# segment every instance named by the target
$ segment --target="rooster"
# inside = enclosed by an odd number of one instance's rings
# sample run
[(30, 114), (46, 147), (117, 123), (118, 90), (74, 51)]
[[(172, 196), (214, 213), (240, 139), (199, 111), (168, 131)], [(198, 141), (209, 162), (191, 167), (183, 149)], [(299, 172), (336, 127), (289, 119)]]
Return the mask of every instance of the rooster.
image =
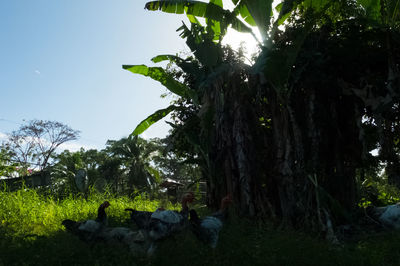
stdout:
[(78, 236), (81, 240), (89, 241), (95, 239), (102, 230), (108, 225), (107, 216), (105, 209), (109, 207), (110, 203), (106, 201), (99, 206), (96, 219), (94, 220), (88, 220), (80, 222), (75, 221), (68, 219), (62, 221), (62, 225), (70, 232)]
[(232, 203), (231, 195), (228, 195), (221, 200), (220, 209), (215, 213), (213, 215), (204, 217), (205, 218), (200, 219), (196, 211), (192, 209), (189, 213), (190, 217), (189, 219), (192, 231), (198, 239), (207, 244), (212, 248), (216, 248), (219, 236), (219, 233), (222, 228), (224, 219), (225, 219), (227, 211), (227, 207)]

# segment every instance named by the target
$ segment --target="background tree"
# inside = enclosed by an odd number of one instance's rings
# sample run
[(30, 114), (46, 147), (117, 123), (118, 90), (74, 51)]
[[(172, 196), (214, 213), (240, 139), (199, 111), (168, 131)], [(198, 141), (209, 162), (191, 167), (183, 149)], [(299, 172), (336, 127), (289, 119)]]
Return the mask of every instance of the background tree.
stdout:
[(157, 151), (157, 146), (151, 141), (147, 141), (141, 138), (135, 137), (129, 137), (127, 138), (123, 138), (117, 141), (113, 140), (108, 141), (105, 151), (111, 160), (107, 163), (118, 165), (119, 173), (115, 173), (114, 180), (116, 186), (122, 185), (123, 187), (131, 192), (135, 190), (145, 190), (150, 191), (156, 184), (160, 182), (160, 174), (150, 163), (152, 157), (152, 153)]
[(12, 152), (11, 158), (19, 163), (26, 168), (32, 164), (40, 171), (44, 169), (48, 166), (51, 156), (60, 145), (66, 142), (77, 139), (79, 135), (79, 131), (73, 130), (68, 126), (56, 121), (31, 120), (26, 125), (22, 125), (17, 131), (13, 131), (8, 137), (7, 141), (2, 144)]
[[(167, 138), (161, 140), (157, 140), (159, 147), (159, 151), (152, 159), (157, 169), (159, 169), (163, 179), (169, 178), (175, 180), (188, 187), (191, 187), (198, 184), (202, 179), (199, 166), (198, 165), (199, 161), (195, 157), (197, 156), (193, 153), (189, 153), (188, 149), (184, 149), (181, 145), (188, 145), (184, 143), (186, 139), (181, 137), (171, 132)], [(172, 131), (177, 131), (177, 129), (173, 129)]]
[(103, 161), (106, 156), (104, 152), (93, 149), (85, 151), (82, 147), (79, 151), (72, 152), (65, 150), (59, 154), (52, 155), (55, 162), (51, 167), (51, 171), (52, 183), (53, 190), (60, 193), (65, 192), (70, 193), (68, 192), (78, 193), (79, 191), (76, 185), (75, 176), (80, 169), (84, 169), (86, 171), (88, 182), (88, 184), (93, 186), (102, 176), (99, 170), (99, 168)]
[(1, 147), (0, 150), (0, 177), (6, 177), (8, 178), (15, 174), (17, 170), (18, 165), (17, 163), (12, 161), (10, 151), (5, 148), (6, 147)]
[(111, 140), (107, 141), (105, 149), (99, 151), (92, 149), (87, 151), (82, 148), (79, 152), (71, 152), (67, 150), (59, 154), (54, 156), (56, 162), (52, 168), (53, 181), (59, 189), (68, 188), (68, 190), (77, 192), (74, 177), (79, 169), (83, 169), (86, 171), (89, 185), (101, 190), (106, 186), (118, 193), (132, 193), (136, 191), (143, 191), (152, 193), (158, 189), (157, 184), (160, 183), (162, 177), (160, 172), (153, 161), (153, 157), (159, 155), (161, 147), (158, 140), (146, 140), (136, 137), (130, 138), (122, 138), (119, 140)]

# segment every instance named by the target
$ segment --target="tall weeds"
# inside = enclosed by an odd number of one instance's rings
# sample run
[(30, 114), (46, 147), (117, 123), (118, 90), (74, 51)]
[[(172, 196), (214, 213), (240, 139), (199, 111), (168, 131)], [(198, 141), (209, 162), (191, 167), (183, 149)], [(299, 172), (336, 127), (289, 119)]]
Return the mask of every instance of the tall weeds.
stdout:
[[(298, 231), (280, 230), (268, 223), (237, 218), (231, 215), (220, 234), (220, 239), (216, 249), (212, 249), (197, 240), (189, 229), (158, 244), (157, 253), (151, 258), (136, 258), (124, 246), (112, 246), (101, 243), (87, 243), (79, 240), (76, 236), (66, 233), (60, 222), (65, 219), (82, 220), (95, 218), (98, 206), (106, 199), (111, 205), (107, 210), (110, 226), (129, 226), (127, 222), (130, 214), (123, 210), (128, 207), (143, 210), (153, 211), (160, 206), (170, 209), (178, 209), (179, 206), (162, 201), (148, 199), (144, 196), (131, 197), (114, 195), (108, 192), (100, 194), (92, 190), (87, 195), (76, 195), (70, 194), (59, 197), (43, 192), (24, 188), (17, 191), (9, 191), (5, 187), (0, 192), (0, 266), (8, 265), (142, 265), (277, 265), (400, 265), (400, 232), (389, 232), (372, 235), (367, 233), (364, 237), (358, 237), (334, 246), (321, 239)], [(203, 209), (200, 213), (203, 218), (207, 210)]]
[[(114, 195), (110, 192), (100, 193), (90, 190), (88, 194), (84, 195), (76, 195), (70, 194), (62, 198), (57, 198), (49, 193), (39, 193), (35, 190), (25, 188), (15, 191), (9, 191), (4, 187), (0, 193), (0, 224), (4, 231), (10, 236), (21, 236), (32, 235), (47, 236), (57, 231), (63, 230), (61, 223), (64, 219), (78, 220), (94, 219), (97, 214), (97, 210), (100, 204), (106, 200), (110, 202), (111, 206), (107, 209), (110, 225), (118, 225), (126, 223), (129, 216), (124, 210), (127, 207), (141, 210), (153, 211), (160, 206), (160, 201), (156, 200), (149, 200), (139, 195), (134, 198), (123, 196)], [(173, 209), (177, 207), (170, 204), (166, 207)]]

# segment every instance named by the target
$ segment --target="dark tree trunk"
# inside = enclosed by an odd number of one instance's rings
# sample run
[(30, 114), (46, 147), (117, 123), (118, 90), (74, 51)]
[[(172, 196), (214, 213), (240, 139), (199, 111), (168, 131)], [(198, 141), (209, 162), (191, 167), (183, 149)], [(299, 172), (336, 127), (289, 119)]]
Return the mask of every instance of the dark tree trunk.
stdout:
[(262, 190), (263, 188), (257, 171), (259, 162), (255, 156), (256, 150), (254, 146), (258, 140), (253, 139), (255, 124), (258, 118), (254, 113), (248, 89), (244, 84), (240, 73), (235, 73), (227, 83), (216, 83), (213, 92), (209, 95), (213, 100), (215, 111), (214, 121), (215, 125), (214, 153), (210, 160), (214, 167), (214, 178), (211, 178), (209, 186), (211, 190), (209, 203), (214, 207), (218, 207), (220, 199), (228, 193), (232, 195), (237, 209), (238, 213), (245, 216), (254, 216), (264, 212), (268, 211), (265, 205), (270, 206), (266, 199)]

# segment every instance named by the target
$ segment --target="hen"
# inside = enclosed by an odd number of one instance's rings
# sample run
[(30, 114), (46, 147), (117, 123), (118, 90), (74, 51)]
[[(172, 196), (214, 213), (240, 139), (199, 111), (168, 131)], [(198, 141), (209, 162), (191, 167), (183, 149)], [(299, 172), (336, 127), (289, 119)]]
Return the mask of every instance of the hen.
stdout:
[(228, 195), (222, 199), (220, 208), (217, 212), (210, 216), (207, 216), (201, 219), (199, 217), (195, 210), (190, 210), (190, 215), (189, 222), (190, 220), (191, 229), (198, 239), (209, 245), (210, 247), (215, 248), (217, 244), (219, 236), (219, 233), (222, 228), (224, 219), (225, 219), (227, 211), (227, 207), (232, 203), (231, 197), (232, 196)]
[(367, 209), (367, 213), (371, 216), (376, 219), (382, 224), (389, 227), (396, 229), (400, 229), (400, 203), (396, 203), (398, 204), (389, 205), (384, 207), (368, 207)]
[(194, 198), (193, 193), (187, 193), (182, 199), (182, 209), (180, 212), (168, 210), (158, 209), (153, 213), (151, 214), (148, 226), (149, 236), (154, 240), (158, 240), (163, 239), (171, 235), (180, 231), (187, 225), (188, 213), (188, 208), (187, 203), (193, 202)]
[(97, 234), (96, 239), (104, 242), (111, 245), (116, 245), (121, 244), (128, 247), (132, 254), (137, 255), (146, 255), (152, 243), (150, 239), (146, 230), (133, 230), (129, 228), (123, 227), (114, 227), (112, 228), (106, 228), (102, 230)]
[(105, 209), (109, 207), (110, 203), (106, 201), (99, 206), (96, 219), (94, 220), (88, 220), (80, 222), (75, 221), (68, 219), (62, 221), (62, 225), (70, 232), (76, 235), (81, 239), (87, 241), (92, 240), (97, 237), (98, 233), (102, 230), (108, 225), (107, 216)]
[(154, 212), (144, 211), (139, 211), (129, 208), (128, 208), (124, 210), (126, 211), (130, 211), (130, 216), (131, 220), (135, 223), (138, 229), (148, 229), (150, 221), (151, 216), (153, 213)]

